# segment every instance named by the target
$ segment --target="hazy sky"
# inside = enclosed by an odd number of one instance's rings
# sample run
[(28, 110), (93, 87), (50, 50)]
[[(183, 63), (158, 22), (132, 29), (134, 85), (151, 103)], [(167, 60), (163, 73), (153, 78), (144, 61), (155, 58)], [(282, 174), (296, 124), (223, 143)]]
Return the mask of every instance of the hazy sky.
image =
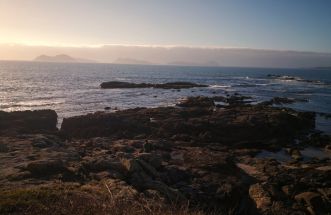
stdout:
[(101, 44), (156, 45), (207, 46), (228, 47), (245, 47), (257, 49), (268, 49), (291, 50), (325, 52), (331, 52), (331, 0), (326, 0), (0, 0), (0, 43), (21, 43), (33, 45), (97, 45)]

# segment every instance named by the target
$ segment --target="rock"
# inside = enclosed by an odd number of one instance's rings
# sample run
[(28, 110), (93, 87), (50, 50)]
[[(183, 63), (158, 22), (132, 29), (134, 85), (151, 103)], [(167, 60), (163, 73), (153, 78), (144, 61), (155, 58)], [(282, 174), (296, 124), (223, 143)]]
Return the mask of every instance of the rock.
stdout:
[(55, 111), (51, 110), (36, 110), (34, 111), (22, 111), (8, 112), (0, 111), (0, 135), (17, 134), (17, 133), (21, 134), (42, 133), (48, 132), (51, 133), (57, 131), (57, 115)]
[(8, 152), (8, 146), (6, 144), (0, 143), (0, 153), (4, 153)]
[(143, 160), (137, 160), (137, 161), (146, 173), (150, 176), (154, 178), (158, 178), (159, 176), (159, 174), (154, 167), (149, 164)]
[(62, 160), (36, 160), (38, 161), (33, 161), (27, 164), (26, 169), (28, 171), (32, 174), (32, 176), (38, 177), (42, 177), (52, 175), (65, 171), (66, 169), (65, 165)]
[(276, 105), (291, 104), (297, 102), (308, 102), (308, 100), (306, 99), (291, 98), (281, 97), (275, 97), (271, 99), (272, 100), (262, 102), (262, 103), (259, 104), (262, 105)]
[(135, 172), (139, 172), (143, 171), (143, 170), (138, 161), (136, 160), (138, 159), (123, 159), (122, 162), (122, 164), (127, 171), (128, 171), (130, 175), (131, 174)]
[(253, 97), (247, 96), (242, 96), (237, 94), (235, 95), (229, 96), (227, 97), (225, 102), (229, 104), (230, 106), (237, 105), (243, 105), (247, 103), (249, 103), (252, 101), (246, 101), (248, 100), (252, 98)]
[(160, 169), (162, 165), (162, 160), (161, 156), (155, 155), (157, 154), (147, 153), (141, 153), (137, 155), (137, 158), (141, 160), (143, 160), (152, 166), (156, 169)]
[(300, 150), (296, 149), (289, 149), (288, 152), (290, 155), (294, 160), (298, 160), (299, 161), (303, 159), (301, 154)]
[(281, 188), (284, 193), (288, 196), (291, 196), (293, 192), (293, 189), (294, 191), (293, 185), (283, 185), (285, 186), (281, 186), (283, 187)]
[(183, 101), (178, 104), (177, 105), (177, 106), (182, 107), (214, 107), (215, 105), (213, 99), (206, 97), (188, 97), (187, 99)]
[(138, 109), (131, 109), (129, 112), (125, 111), (119, 111), (115, 113), (111, 113), (99, 112), (93, 114), (89, 114), (85, 116), (78, 116), (64, 119), (61, 128), (61, 135), (68, 137), (79, 137), (83, 138), (98, 137), (114, 136), (127, 137), (134, 137), (140, 134), (147, 133), (150, 131), (149, 124), (150, 126), (150, 121), (147, 116), (133, 115), (127, 113), (132, 112), (133, 113), (143, 109), (136, 108)]
[(121, 173), (125, 172), (124, 171), (124, 169), (122, 165), (119, 161), (115, 161), (111, 160), (97, 158), (92, 160), (83, 162), (82, 164), (85, 169), (92, 172), (98, 172), (107, 170), (110, 171), (110, 170), (117, 171)]
[(187, 82), (172, 82), (161, 84), (140, 83), (134, 83), (115, 81), (111, 81), (109, 82), (105, 82), (101, 83), (100, 87), (104, 89), (108, 89), (125, 88), (152, 88), (171, 89), (180, 89), (184, 88), (203, 87), (207, 87), (207, 85), (198, 84)]
[(270, 194), (264, 189), (263, 185), (256, 183), (258, 184), (251, 185), (249, 189), (249, 195), (252, 200), (254, 200), (256, 207), (262, 211), (265, 211), (269, 209), (269, 208), (272, 204), (272, 200)]
[(108, 81), (110, 82), (105, 82), (101, 83), (100, 87), (104, 89), (108, 89), (125, 88), (143, 88), (152, 87), (152, 84), (147, 84), (143, 83), (139, 84), (126, 82), (116, 81)]
[(188, 172), (184, 170), (179, 168), (176, 166), (167, 166), (162, 177), (163, 177), (163, 181), (164, 181), (168, 184), (175, 184), (182, 181), (186, 181), (190, 180), (191, 176)]
[(185, 198), (178, 190), (174, 189), (159, 181), (149, 181), (146, 185), (147, 188), (149, 189), (156, 190), (167, 198), (169, 202), (173, 203), (177, 203), (181, 202), (185, 200)]
[(301, 202), (303, 201), (308, 207), (308, 209), (312, 215), (319, 214), (323, 213), (324, 206), (323, 201), (320, 194), (315, 192), (304, 192), (295, 196), (295, 200)]
[(145, 142), (143, 146), (144, 152), (148, 153), (152, 151), (153, 149), (153, 145), (152, 144), (147, 141), (149, 140), (145, 140)]
[(30, 177), (31, 177), (31, 173), (27, 171), (19, 171), (21, 172), (16, 172), (8, 176), (8, 180), (11, 181), (18, 181), (26, 179)]
[[(139, 108), (120, 111), (113, 113), (96, 113), (83, 116), (78, 116), (64, 119), (61, 128), (61, 134), (66, 137), (86, 138), (95, 137), (110, 137), (118, 139), (128, 139), (141, 136), (152, 138), (156, 138), (181, 140), (189, 142), (220, 142), (231, 145), (234, 147), (242, 146), (249, 147), (262, 147), (268, 145), (271, 139), (276, 139), (276, 143), (285, 143), (297, 135), (301, 134), (308, 131), (314, 127), (315, 120), (315, 115), (311, 113), (302, 113), (287, 109), (282, 109), (270, 107), (252, 106), (244, 106), (242, 105), (234, 106), (224, 109), (213, 109), (209, 108), (214, 103), (210, 98), (199, 97), (196, 99), (191, 99), (192, 103), (186, 106), (199, 105), (194, 107), (181, 109), (172, 107), (153, 108), (149, 109), (143, 108)], [(150, 118), (156, 119), (151, 123)]]
[[(180, 108), (176, 107), (138, 108), (109, 113), (102, 112), (65, 119), (61, 129), (61, 139), (53, 135), (35, 134), (12, 136), (1, 136), (0, 143), (8, 147), (8, 153), (0, 153), (0, 189), (9, 189), (15, 186), (26, 187), (33, 185), (52, 186), (60, 180), (63, 185), (83, 187), (100, 186), (100, 194), (108, 190), (110, 196), (120, 194), (127, 199), (132, 189), (132, 203), (138, 200), (144, 202), (147, 197), (157, 197), (157, 204), (164, 199), (172, 203), (183, 200), (189, 200), (190, 206), (207, 211), (217, 210), (237, 214), (298, 214), (310, 211), (322, 215), (330, 202), (330, 185), (329, 160), (304, 162), (293, 164), (285, 163), (272, 159), (255, 157), (259, 151), (295, 147), (290, 145), (294, 140), (306, 135), (314, 126), (314, 114), (297, 112), (291, 109), (257, 105), (247, 105), (244, 100), (231, 98), (232, 104), (221, 108), (210, 106)], [(294, 199), (295, 195), (305, 191), (313, 191), (321, 195), (323, 212), (319, 213), (314, 203), (308, 204), (304, 199), (302, 204)], [(313, 137), (320, 142), (327, 143), (327, 138), (320, 136)], [(259, 212), (250, 212), (251, 208), (256, 209), (257, 205)]]

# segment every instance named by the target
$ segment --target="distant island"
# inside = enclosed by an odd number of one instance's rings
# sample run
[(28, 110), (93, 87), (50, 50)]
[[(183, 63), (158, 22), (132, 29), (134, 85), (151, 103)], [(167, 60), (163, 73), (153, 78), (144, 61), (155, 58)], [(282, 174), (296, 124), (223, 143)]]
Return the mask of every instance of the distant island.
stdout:
[(193, 62), (185, 61), (171, 61), (173, 62), (169, 62), (168, 65), (183, 66), (202, 66), (213, 67), (217, 67), (220, 65), (215, 61), (210, 61), (197, 63)]
[(129, 58), (119, 58), (114, 61), (112, 62), (115, 64), (132, 64), (143, 65), (147, 65), (154, 64), (154, 63), (147, 61), (135, 59)]
[(43, 62), (54, 62), (71, 63), (96, 63), (96, 61), (90, 60), (88, 59), (74, 58), (68, 55), (62, 54), (58, 55), (52, 56), (45, 55), (41, 55), (35, 58), (34, 61)]

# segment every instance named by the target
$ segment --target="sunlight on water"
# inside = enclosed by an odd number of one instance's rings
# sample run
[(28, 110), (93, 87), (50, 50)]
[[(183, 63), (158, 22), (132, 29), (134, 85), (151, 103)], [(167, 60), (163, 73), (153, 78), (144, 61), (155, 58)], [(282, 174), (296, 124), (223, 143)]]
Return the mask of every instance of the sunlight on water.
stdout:
[[(103, 111), (105, 107), (120, 109), (139, 107), (171, 106), (177, 103), (179, 99), (189, 96), (211, 96), (238, 93), (245, 95), (252, 96), (254, 103), (268, 100), (275, 96), (306, 99), (310, 102), (295, 103), (289, 106), (299, 110), (331, 113), (331, 71), (315, 71), (295, 69), (270, 69), (193, 67), (171, 66), (120, 65), (102, 64), (71, 64), (24, 62), (2, 62), (0, 64), (0, 110), (9, 111), (40, 109), (52, 109), (56, 110), (60, 118), (83, 114), (98, 111)], [(175, 90), (154, 89), (150, 88), (142, 89), (100, 89), (100, 83), (111, 80), (124, 81), (138, 83), (162, 83), (176, 81), (185, 81), (210, 85), (206, 88), (199, 88)], [(317, 127), (327, 131), (331, 131), (330, 120), (317, 118)], [(267, 75), (276, 74), (273, 76)]]

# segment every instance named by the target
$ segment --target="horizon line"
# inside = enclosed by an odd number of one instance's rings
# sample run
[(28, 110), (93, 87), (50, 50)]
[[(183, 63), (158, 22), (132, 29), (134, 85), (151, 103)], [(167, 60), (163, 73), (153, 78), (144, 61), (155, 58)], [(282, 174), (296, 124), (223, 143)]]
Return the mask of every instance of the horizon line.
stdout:
[(183, 45), (171, 45), (149, 44), (117, 44), (113, 43), (106, 44), (108, 43), (102, 44), (75, 44), (53, 43), (54, 44), (46, 43), (22, 43), (0, 42), (0, 47), (1, 45), (14, 46), (21, 46), (36, 47), (59, 48), (96, 48), (94, 49), (103, 48), (109, 46), (130, 47), (134, 47), (157, 48), (163, 48), (168, 49), (179, 48), (198, 49), (221, 50), (221, 49), (228, 50), (239, 50), (266, 51), (289, 52), (305, 53), (326, 54), (331, 54), (331, 50), (330, 52), (324, 52), (304, 50), (279, 49), (263, 48), (240, 47), (226, 46), (205, 46)]

